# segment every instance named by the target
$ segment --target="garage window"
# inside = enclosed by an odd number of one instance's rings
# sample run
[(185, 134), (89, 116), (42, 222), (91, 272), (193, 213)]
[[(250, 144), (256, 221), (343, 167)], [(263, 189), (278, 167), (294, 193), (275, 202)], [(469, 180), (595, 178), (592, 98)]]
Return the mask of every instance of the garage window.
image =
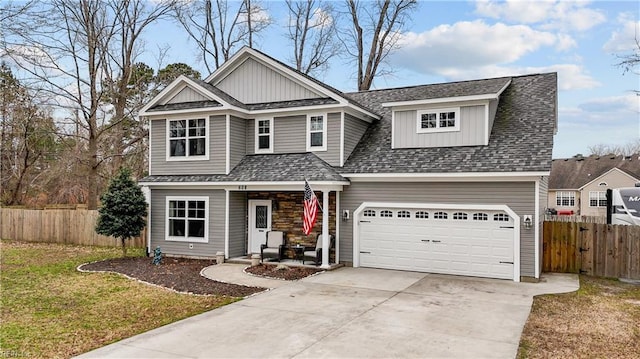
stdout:
[(415, 214), (415, 218), (420, 219), (428, 219), (429, 217), (429, 216), (428, 212), (424, 211), (417, 211)]
[(393, 212), (389, 210), (382, 210), (380, 213), (380, 217), (384, 217), (388, 218), (393, 217)]
[(457, 212), (453, 214), (453, 219), (456, 220), (466, 220), (468, 219), (468, 215), (465, 213), (461, 212)]
[(376, 212), (373, 210), (368, 209), (364, 211), (363, 214), (364, 217), (374, 217), (376, 216)]
[(446, 219), (448, 218), (448, 214), (445, 212), (435, 212), (433, 216), (434, 219)]
[(473, 220), (478, 221), (487, 221), (488, 219), (488, 215), (485, 213), (474, 213), (473, 216)]
[(397, 212), (397, 217), (400, 218), (410, 218), (411, 216), (410, 212), (405, 210), (402, 210)]
[(494, 214), (493, 219), (495, 221), (504, 222), (508, 222), (510, 219), (511, 218), (507, 215), (502, 213), (497, 213), (499, 214)]

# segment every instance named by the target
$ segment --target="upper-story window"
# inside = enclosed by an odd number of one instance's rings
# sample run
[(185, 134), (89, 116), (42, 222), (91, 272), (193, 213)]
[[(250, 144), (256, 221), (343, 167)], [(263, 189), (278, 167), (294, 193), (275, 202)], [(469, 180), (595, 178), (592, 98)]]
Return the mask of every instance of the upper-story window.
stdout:
[(556, 195), (556, 205), (559, 206), (575, 206), (575, 193), (573, 192), (557, 192)]
[(169, 120), (168, 142), (169, 148), (167, 160), (196, 159), (207, 159), (208, 155), (207, 147), (207, 121), (204, 119), (191, 119), (187, 120)]
[(421, 133), (436, 132), (460, 131), (460, 113), (459, 108), (446, 108), (444, 109), (433, 109), (417, 111), (417, 132)]
[(267, 119), (256, 119), (255, 134), (255, 153), (273, 153), (273, 118)]
[(326, 151), (327, 133), (326, 115), (322, 114), (316, 114), (312, 115), (307, 115), (307, 151)]

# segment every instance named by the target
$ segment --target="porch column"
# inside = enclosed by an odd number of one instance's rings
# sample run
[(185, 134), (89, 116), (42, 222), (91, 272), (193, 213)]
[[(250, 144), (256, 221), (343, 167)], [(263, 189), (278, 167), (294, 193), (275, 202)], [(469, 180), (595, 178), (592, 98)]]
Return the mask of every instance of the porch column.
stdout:
[(323, 198), (322, 207), (323, 211), (322, 234), (323, 232), (322, 241), (322, 263), (321, 268), (329, 268), (329, 253), (330, 249), (329, 236), (329, 190), (323, 190)]

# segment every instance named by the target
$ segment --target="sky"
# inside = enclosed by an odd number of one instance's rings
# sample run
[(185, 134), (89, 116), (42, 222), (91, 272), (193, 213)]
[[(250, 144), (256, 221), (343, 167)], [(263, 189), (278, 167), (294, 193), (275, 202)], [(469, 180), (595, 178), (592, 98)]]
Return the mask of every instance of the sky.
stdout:
[[(402, 47), (388, 60), (394, 74), (376, 80), (373, 88), (383, 88), (549, 72), (558, 72), (558, 131), (554, 138), (553, 158), (565, 158), (589, 153), (589, 146), (600, 144), (621, 145), (640, 139), (640, 97), (633, 92), (640, 90), (640, 76), (616, 67), (618, 56), (630, 53), (636, 45), (635, 38), (640, 39), (640, 1), (421, 1), (400, 39)], [(158, 47), (167, 47), (167, 52), (162, 64), (183, 62), (200, 71), (204, 79), (208, 74), (195, 46), (177, 24), (163, 20), (148, 29), (145, 39), (145, 51), (141, 59), (152, 66), (158, 62)], [(273, 23), (258, 40), (256, 48), (284, 62), (290, 63), (292, 49), (285, 37), (288, 16), (284, 1), (263, 1), (263, 5)], [(315, 77), (344, 92), (354, 91), (356, 87), (354, 67), (344, 58), (335, 58), (327, 71)]]

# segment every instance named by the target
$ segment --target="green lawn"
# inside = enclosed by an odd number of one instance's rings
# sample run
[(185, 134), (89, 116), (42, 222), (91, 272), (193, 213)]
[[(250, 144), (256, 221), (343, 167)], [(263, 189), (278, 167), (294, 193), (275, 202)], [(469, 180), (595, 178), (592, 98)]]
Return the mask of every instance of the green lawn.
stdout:
[[(16, 242), (1, 240), (0, 283), (1, 296), (0, 357), (41, 357), (52, 358), (69, 357), (172, 322), (225, 305), (238, 299), (234, 298), (211, 296), (206, 297), (179, 294), (133, 281), (115, 274), (83, 273), (76, 271), (76, 267), (82, 263), (122, 256), (121, 249)], [(143, 255), (142, 250), (129, 250), (129, 255)]]

